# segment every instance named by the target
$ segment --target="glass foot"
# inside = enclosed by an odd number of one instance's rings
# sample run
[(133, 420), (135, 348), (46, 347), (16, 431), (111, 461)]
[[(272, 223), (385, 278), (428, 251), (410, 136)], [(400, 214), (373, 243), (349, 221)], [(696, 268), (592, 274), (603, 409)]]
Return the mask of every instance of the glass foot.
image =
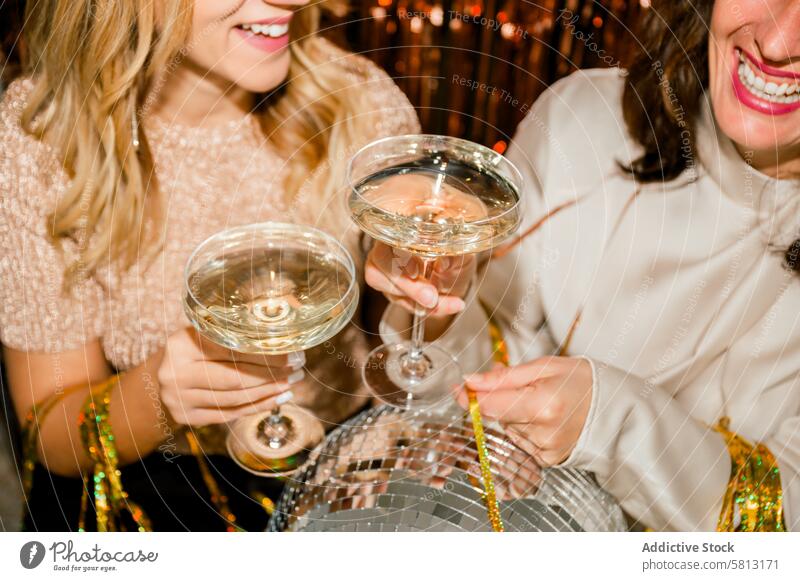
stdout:
[(372, 351), (363, 371), (364, 381), (374, 396), (384, 403), (403, 410), (417, 410), (439, 408), (452, 402), (454, 388), (463, 383), (461, 368), (454, 357), (439, 347), (427, 345), (423, 348), (422, 357), (412, 357), (410, 342), (398, 343), (400, 344), (383, 345)]
[(291, 475), (302, 467), (317, 444), (324, 439), (324, 429), (320, 421), (308, 411), (301, 407), (291, 404), (283, 404), (280, 409), (280, 415), (259, 415), (242, 418), (231, 423), (226, 442), (229, 455), (240, 467), (256, 475), (266, 477), (283, 477)]

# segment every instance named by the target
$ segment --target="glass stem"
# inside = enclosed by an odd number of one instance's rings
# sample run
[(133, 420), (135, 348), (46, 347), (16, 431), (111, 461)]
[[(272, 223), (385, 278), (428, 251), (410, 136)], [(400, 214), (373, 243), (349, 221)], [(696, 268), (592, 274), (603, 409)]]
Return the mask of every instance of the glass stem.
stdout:
[[(411, 336), (411, 348), (407, 356), (413, 360), (420, 360), (423, 356), (423, 352), (425, 332), (425, 319), (429, 310), (417, 304), (414, 311)], [(427, 258), (422, 258), (423, 265), (422, 280), (427, 281), (430, 279), (435, 261)]]
[[(292, 425), (291, 420), (283, 415), (280, 405), (276, 405), (267, 418), (264, 427), (264, 433), (267, 437), (269, 446), (274, 449), (279, 448), (286, 444), (289, 437), (292, 431)], [(298, 370), (289, 377), (290, 384), (299, 381), (303, 378), (304, 374), (302, 370), (306, 362), (305, 352), (300, 351), (287, 354), (287, 364), (293, 369)], [(299, 373), (299, 377), (293, 377)]]
[(275, 449), (279, 448), (285, 444), (288, 433), (288, 428), (285, 419), (282, 415), (280, 406), (275, 406), (272, 410), (267, 421), (266, 432), (269, 442), (270, 447)]

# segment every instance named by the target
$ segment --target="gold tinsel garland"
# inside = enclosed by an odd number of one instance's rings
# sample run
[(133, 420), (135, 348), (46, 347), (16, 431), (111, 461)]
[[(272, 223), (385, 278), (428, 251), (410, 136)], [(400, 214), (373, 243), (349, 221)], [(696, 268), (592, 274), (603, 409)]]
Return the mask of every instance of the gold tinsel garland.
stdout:
[(139, 532), (151, 531), (152, 527), (149, 518), (138, 504), (129, 499), (122, 485), (115, 439), (109, 420), (109, 410), (112, 390), (119, 382), (119, 376), (115, 375), (92, 389), (91, 393), (86, 400), (78, 419), (80, 432), (84, 447), (93, 464), (92, 472), (84, 476), (84, 484), (79, 521), (79, 531), (85, 531), (90, 485), (92, 490), (98, 532), (122, 531), (127, 530), (124, 514), (128, 513)]
[(467, 388), (466, 390), (469, 400), (469, 408), (478, 454), (480, 468), (484, 486), (483, 499), (487, 509), (488, 517), (494, 532), (504, 532), (504, 529), (496, 496), (491, 469), (491, 464), (488, 455), (484, 430), (479, 406), (475, 392)]
[[(109, 420), (109, 411), (111, 391), (119, 382), (119, 377), (115, 375), (93, 388), (80, 413), (78, 420), (80, 433), (87, 454), (94, 463), (92, 473), (84, 476), (78, 526), (78, 531), (85, 531), (89, 505), (90, 487), (93, 495), (97, 530), (101, 532), (126, 529), (122, 515), (127, 512), (139, 531), (150, 531), (152, 527), (148, 517), (138, 504), (130, 500), (122, 484), (114, 436)], [(26, 423), (22, 430), (23, 451), (22, 470), (23, 498), (27, 504), (32, 489), (34, 469), (38, 460), (37, 446), (40, 429), (49, 413), (66, 395), (89, 388), (85, 385), (77, 385), (55, 394), (32, 406), (26, 417)], [(198, 441), (192, 433), (188, 432), (187, 437), (192, 452), (199, 464), (202, 476), (210, 494), (212, 502), (227, 522), (229, 531), (238, 530), (235, 517), (206, 463)], [(268, 511), (267, 499), (260, 504)]]
[[(776, 459), (767, 447), (760, 443), (754, 445), (729, 429), (730, 419), (724, 416), (713, 428), (724, 437), (731, 457), (731, 476), (723, 500), (723, 505), (717, 527), (718, 532), (786, 532), (782, 507), (782, 488), (779, 468)], [(737, 512), (739, 517), (737, 525)]]
[[(491, 468), (480, 409), (476, 394), (473, 390), (466, 388), (469, 404), (469, 412), (472, 421), (473, 431), (475, 437), (484, 489), (483, 497), (487, 510), (489, 520), (494, 532), (504, 532), (504, 528), (495, 491)], [(509, 354), (500, 328), (496, 323), (487, 305), (481, 302), (481, 306), (487, 316), (489, 333), (492, 344), (492, 357), (495, 362), (505, 366), (509, 366)]]

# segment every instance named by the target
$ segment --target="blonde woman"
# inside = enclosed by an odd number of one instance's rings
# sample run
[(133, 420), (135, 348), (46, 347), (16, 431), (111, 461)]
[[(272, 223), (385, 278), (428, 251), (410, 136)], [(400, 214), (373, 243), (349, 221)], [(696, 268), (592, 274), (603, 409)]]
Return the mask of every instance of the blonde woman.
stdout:
[[(295, 368), (284, 358), (245, 358), (200, 341), (189, 327), (181, 308), (182, 268), (192, 250), (206, 237), (231, 226), (267, 220), (310, 222), (342, 237), (355, 253), (357, 240), (334, 196), (344, 155), (373, 138), (419, 130), (413, 109), (391, 80), (368, 61), (337, 49), (316, 35), (320, 3), (252, 0), (114, 1), (43, 0), (29, 4), (25, 20), (29, 76), (11, 84), (0, 108), (0, 249), (0, 327), (6, 372), (17, 414), (38, 441), (38, 462), (29, 499), (29, 526), (37, 529), (116, 528), (208, 530), (263, 527), (267, 516), (260, 506), (279, 493), (280, 483), (249, 478), (219, 453), (213, 429), (204, 437), (184, 439), (185, 427), (208, 426), (273, 408)], [(297, 402), (311, 408), (330, 428), (366, 404), (354, 360), (362, 350), (363, 337), (354, 325), (329, 344), (308, 352), (306, 380), (291, 387)], [(185, 454), (193, 447), (200, 462)], [(112, 474), (117, 461), (122, 480)]]

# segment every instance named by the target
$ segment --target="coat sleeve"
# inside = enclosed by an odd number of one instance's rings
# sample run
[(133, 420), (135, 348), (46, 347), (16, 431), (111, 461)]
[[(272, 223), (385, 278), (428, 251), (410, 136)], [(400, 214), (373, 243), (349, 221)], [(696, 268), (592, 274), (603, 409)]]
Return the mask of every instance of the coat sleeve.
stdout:
[(788, 530), (800, 529), (800, 375), (797, 368), (800, 357), (800, 344), (795, 330), (798, 316), (788, 295), (792, 289), (790, 285), (759, 324), (735, 340), (719, 358), (682, 381), (677, 390), (667, 390), (653, 378), (643, 378), (597, 360), (593, 360), (594, 372), (593, 399), (585, 426), (574, 451), (564, 464), (594, 472), (600, 484), (618, 499), (629, 514), (657, 530), (716, 530), (725, 493), (732, 475), (732, 459), (724, 437), (700, 418), (697, 408), (703, 398), (714, 400), (724, 393), (729, 394), (721, 414), (730, 418), (730, 430), (750, 443), (764, 445), (776, 460), (780, 478), (784, 522)]
[(628, 514), (655, 530), (701, 531), (715, 529), (731, 468), (730, 456), (723, 438), (709, 426), (691, 417), (690, 411), (665, 391), (628, 372), (591, 359), (594, 374), (592, 403), (583, 431), (572, 454), (562, 465), (590, 471), (595, 474), (600, 485), (619, 501)]

